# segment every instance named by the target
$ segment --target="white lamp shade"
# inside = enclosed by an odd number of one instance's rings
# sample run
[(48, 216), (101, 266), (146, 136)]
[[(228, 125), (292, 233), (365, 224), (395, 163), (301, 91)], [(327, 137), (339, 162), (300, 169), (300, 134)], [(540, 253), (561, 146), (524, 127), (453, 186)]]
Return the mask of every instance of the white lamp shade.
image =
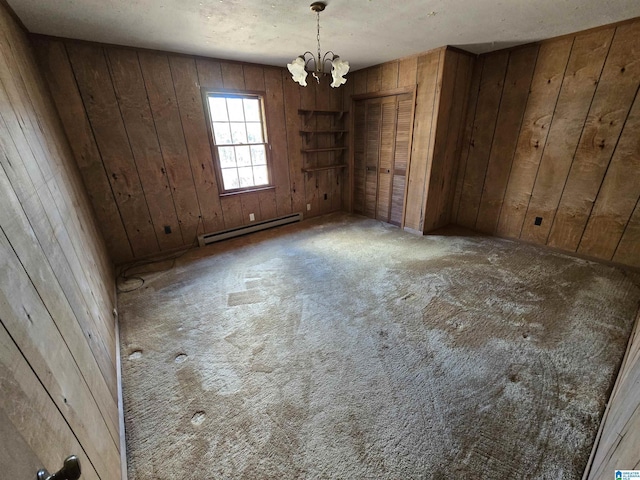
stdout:
[(302, 86), (307, 86), (306, 78), (308, 74), (305, 68), (305, 62), (304, 57), (298, 56), (291, 63), (287, 64), (288, 69), (291, 74), (294, 81), (298, 83)]
[(331, 87), (336, 88), (346, 83), (347, 80), (343, 77), (345, 76), (349, 70), (350, 66), (348, 61), (343, 61), (337, 56), (331, 61), (332, 67), (331, 71), (333, 79), (333, 82), (331, 83)]

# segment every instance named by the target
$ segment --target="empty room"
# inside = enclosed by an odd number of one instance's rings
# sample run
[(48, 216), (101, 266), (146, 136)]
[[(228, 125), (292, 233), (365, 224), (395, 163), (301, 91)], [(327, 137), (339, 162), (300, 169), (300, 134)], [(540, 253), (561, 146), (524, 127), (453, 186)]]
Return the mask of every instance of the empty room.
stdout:
[(310, 0), (78, 1), (0, 0), (0, 468), (2, 478), (50, 480), (313, 479), (621, 479), (640, 478), (640, 5), (628, 0), (438, 1)]

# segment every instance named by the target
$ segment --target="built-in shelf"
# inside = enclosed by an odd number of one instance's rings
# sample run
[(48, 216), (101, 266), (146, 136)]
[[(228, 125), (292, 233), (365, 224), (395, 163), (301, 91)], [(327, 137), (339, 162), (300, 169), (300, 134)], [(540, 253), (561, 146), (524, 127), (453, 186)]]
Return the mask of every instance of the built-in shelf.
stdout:
[(344, 133), (348, 133), (348, 130), (334, 129), (330, 130), (300, 130), (300, 134), (305, 136), (306, 140), (308, 141), (313, 138), (313, 136), (317, 134), (320, 135), (335, 135), (336, 139), (340, 139)]
[(300, 114), (304, 114), (307, 121), (314, 115), (333, 115), (337, 117), (337, 119), (341, 119), (345, 113), (349, 113), (341, 110), (317, 109), (299, 109), (298, 112)]
[(306, 153), (329, 152), (332, 151), (342, 151), (347, 150), (348, 147), (327, 147), (325, 148), (324, 148), (302, 149), (301, 152)]
[[(298, 113), (304, 116), (305, 120), (299, 131), (304, 140), (301, 150), (302, 154), (312, 154), (324, 152), (328, 154), (330, 162), (345, 162), (343, 151), (349, 150), (347, 146), (344, 146), (345, 140), (342, 136), (349, 131), (345, 128), (345, 121), (343, 117), (346, 112), (340, 110), (318, 109), (299, 109)], [(303, 163), (302, 172), (307, 173), (322, 171), (343, 169), (347, 167), (347, 163), (334, 163), (331, 165), (317, 165), (319, 159), (310, 155), (305, 155)], [(314, 115), (328, 115), (332, 117), (330, 122), (323, 123), (319, 129), (313, 129), (314, 125), (307, 124)], [(320, 142), (311, 142), (315, 135), (322, 135), (328, 144), (334, 146), (318, 146), (317, 143), (323, 144)], [(314, 146), (318, 148), (309, 148)]]
[(335, 164), (333, 165), (314, 167), (302, 168), (302, 172), (304, 173), (321, 171), (325, 170), (338, 169), (346, 168), (348, 166), (345, 164)]

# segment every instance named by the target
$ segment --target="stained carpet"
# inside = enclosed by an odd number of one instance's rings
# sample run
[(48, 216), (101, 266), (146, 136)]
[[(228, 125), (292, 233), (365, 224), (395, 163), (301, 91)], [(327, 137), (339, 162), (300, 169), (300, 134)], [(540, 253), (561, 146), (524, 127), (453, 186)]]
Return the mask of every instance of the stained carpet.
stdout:
[(197, 249), (170, 263), (142, 267), (144, 281), (132, 278), (119, 287), (133, 290), (119, 295), (129, 479), (278, 479), (581, 478), (609, 393), (623, 355), (640, 297), (638, 278), (619, 269), (511, 241), (473, 236), (416, 236), (374, 220), (343, 214), (335, 214)]

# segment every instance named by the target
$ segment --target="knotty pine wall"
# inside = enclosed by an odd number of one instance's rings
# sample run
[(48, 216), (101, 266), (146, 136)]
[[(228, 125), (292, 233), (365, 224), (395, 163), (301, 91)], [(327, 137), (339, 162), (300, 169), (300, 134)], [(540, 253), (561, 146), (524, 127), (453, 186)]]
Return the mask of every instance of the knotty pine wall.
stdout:
[[(311, 81), (306, 89), (293, 82), (286, 69), (137, 49), (34, 36), (41, 66), (47, 79), (113, 261), (120, 263), (193, 244), (198, 234), (214, 232), (251, 223), (248, 215), (254, 212), (256, 221), (301, 211), (307, 217), (342, 209), (343, 173), (332, 171), (303, 174), (302, 139), (299, 132), (303, 119), (297, 109), (340, 108), (341, 95), (329, 87), (326, 77), (320, 86)], [(200, 87), (264, 91), (266, 116), (271, 152), (274, 189), (220, 197), (218, 190)], [(315, 154), (313, 161), (323, 162), (328, 154)], [(165, 234), (165, 226), (170, 226), (172, 234)]]
[[(511, 50), (495, 52), (480, 56), (474, 73), (466, 126), (465, 147), (462, 152), (453, 211), (454, 223), (494, 235), (520, 239), (640, 268), (640, 94), (640, 19), (629, 22), (578, 33)], [(542, 218), (541, 226), (534, 225), (536, 217)]]
[(34, 478), (39, 467), (57, 471), (68, 454), (75, 454), (80, 458), (84, 479), (121, 479), (116, 366), (115, 324), (112, 312), (115, 305), (115, 276), (63, 129), (46, 85), (38, 69), (27, 34), (0, 1), (0, 462), (3, 478)]
[(343, 89), (345, 107), (350, 108), (352, 95), (379, 94), (402, 87), (415, 86), (417, 90), (405, 214), (405, 228), (422, 233), (447, 225), (451, 222), (451, 209), (457, 173), (459, 151), (462, 144), (462, 127), (474, 59), (473, 55), (448, 47), (444, 47), (415, 56), (386, 63), (354, 72)]

